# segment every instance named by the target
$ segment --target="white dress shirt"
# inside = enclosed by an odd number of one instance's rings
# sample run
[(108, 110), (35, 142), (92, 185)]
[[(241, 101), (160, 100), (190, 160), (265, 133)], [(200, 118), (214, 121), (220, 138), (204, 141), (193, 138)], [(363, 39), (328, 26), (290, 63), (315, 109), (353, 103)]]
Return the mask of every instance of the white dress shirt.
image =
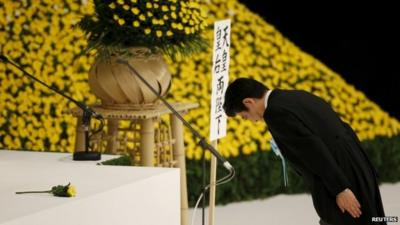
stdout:
[(265, 96), (264, 102), (265, 110), (267, 108), (268, 102), (269, 97), (272, 91), (273, 90), (268, 90)]

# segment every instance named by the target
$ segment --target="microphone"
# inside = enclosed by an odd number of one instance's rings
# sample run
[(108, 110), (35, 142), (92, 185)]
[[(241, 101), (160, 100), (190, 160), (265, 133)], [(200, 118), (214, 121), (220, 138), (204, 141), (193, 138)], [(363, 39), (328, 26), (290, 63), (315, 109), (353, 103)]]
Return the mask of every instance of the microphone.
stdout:
[(136, 69), (131, 66), (126, 60), (118, 59), (115, 61), (120, 64), (126, 65), (147, 87), (159, 98), (182, 123), (193, 133), (193, 135), (200, 139), (199, 144), (203, 149), (208, 149), (222, 164), (226, 169), (230, 171), (230, 173), (234, 174), (234, 168), (216, 149), (206, 141), (206, 139), (199, 134), (197, 130), (196, 130), (174, 109), (156, 90), (138, 73)]
[(89, 134), (91, 117), (98, 119), (101, 123), (98, 129), (94, 131), (92, 135), (99, 132), (103, 129), (104, 125), (104, 119), (102, 115), (96, 112), (83, 102), (79, 102), (71, 97), (65, 94), (61, 91), (55, 88), (48, 85), (35, 77), (26, 71), (17, 64), (10, 60), (5, 55), (1, 54), (0, 57), (0, 61), (3, 61), (4, 63), (8, 63), (12, 65), (18, 69), (23, 72), (23, 74), (27, 76), (37, 82), (74, 103), (80, 108), (82, 109), (83, 113), (82, 119), (82, 123), (84, 127), (85, 135), (85, 151), (79, 152), (75, 152), (73, 155), (73, 160), (83, 161), (84, 160), (101, 160), (101, 155), (99, 152), (89, 151), (89, 144), (90, 138)]
[[(234, 168), (233, 167), (218, 151), (211, 145), (207, 142), (206, 142), (205, 138), (201, 137), (201, 139), (199, 143), (203, 148), (203, 149), (207, 149), (222, 163), (225, 168), (231, 172), (233, 172)], [(200, 136), (194, 135), (198, 137)]]

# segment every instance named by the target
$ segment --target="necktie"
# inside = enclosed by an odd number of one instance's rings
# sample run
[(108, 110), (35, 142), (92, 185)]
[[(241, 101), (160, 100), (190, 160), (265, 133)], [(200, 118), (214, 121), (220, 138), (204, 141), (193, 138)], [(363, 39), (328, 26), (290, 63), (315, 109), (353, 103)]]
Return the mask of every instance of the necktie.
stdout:
[(281, 158), (283, 174), (284, 174), (284, 184), (286, 188), (288, 185), (288, 177), (287, 173), (286, 162), (283, 156), (274, 139), (272, 137), (270, 141), (271, 148), (276, 155), (277, 156), (280, 158)]

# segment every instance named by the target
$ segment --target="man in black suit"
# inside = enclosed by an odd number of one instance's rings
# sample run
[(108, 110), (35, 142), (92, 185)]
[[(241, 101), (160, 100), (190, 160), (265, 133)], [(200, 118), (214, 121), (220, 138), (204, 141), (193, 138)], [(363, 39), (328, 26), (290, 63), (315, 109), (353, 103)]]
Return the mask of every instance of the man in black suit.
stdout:
[(326, 101), (305, 91), (297, 90), (282, 90), (278, 89), (268, 90), (266, 86), (256, 80), (245, 78), (239, 78), (228, 86), (225, 96), (224, 109), (227, 115), (232, 117), (236, 115), (255, 122), (264, 119), (273, 138), (284, 156), (303, 179), (310, 188), (314, 207), (321, 220), (319, 224), (348, 225), (387, 224), (383, 222), (372, 222), (372, 217), (384, 217), (384, 212), (377, 179), (377, 172), (362, 148), (359, 140), (354, 132), (348, 124), (343, 122)]

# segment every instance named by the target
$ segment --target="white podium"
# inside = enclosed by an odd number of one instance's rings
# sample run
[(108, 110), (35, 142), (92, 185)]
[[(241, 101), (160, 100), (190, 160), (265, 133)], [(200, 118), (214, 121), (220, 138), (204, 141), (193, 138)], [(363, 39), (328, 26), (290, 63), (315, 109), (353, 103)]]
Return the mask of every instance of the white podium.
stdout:
[[(179, 169), (169, 168), (133, 167), (95, 165), (97, 161), (81, 162), (72, 161), (72, 155), (68, 153), (49, 153), (12, 151), (0, 150), (0, 225), (61, 225), (65, 224), (72, 225), (116, 225), (122, 224), (153, 225), (180, 225), (180, 186)], [(65, 184), (70, 182), (77, 188), (77, 196), (70, 198), (55, 197), (50, 194), (28, 194), (16, 195), (15, 191), (25, 191), (46, 190), (56, 185)], [(102, 155), (103, 160), (115, 157)]]

